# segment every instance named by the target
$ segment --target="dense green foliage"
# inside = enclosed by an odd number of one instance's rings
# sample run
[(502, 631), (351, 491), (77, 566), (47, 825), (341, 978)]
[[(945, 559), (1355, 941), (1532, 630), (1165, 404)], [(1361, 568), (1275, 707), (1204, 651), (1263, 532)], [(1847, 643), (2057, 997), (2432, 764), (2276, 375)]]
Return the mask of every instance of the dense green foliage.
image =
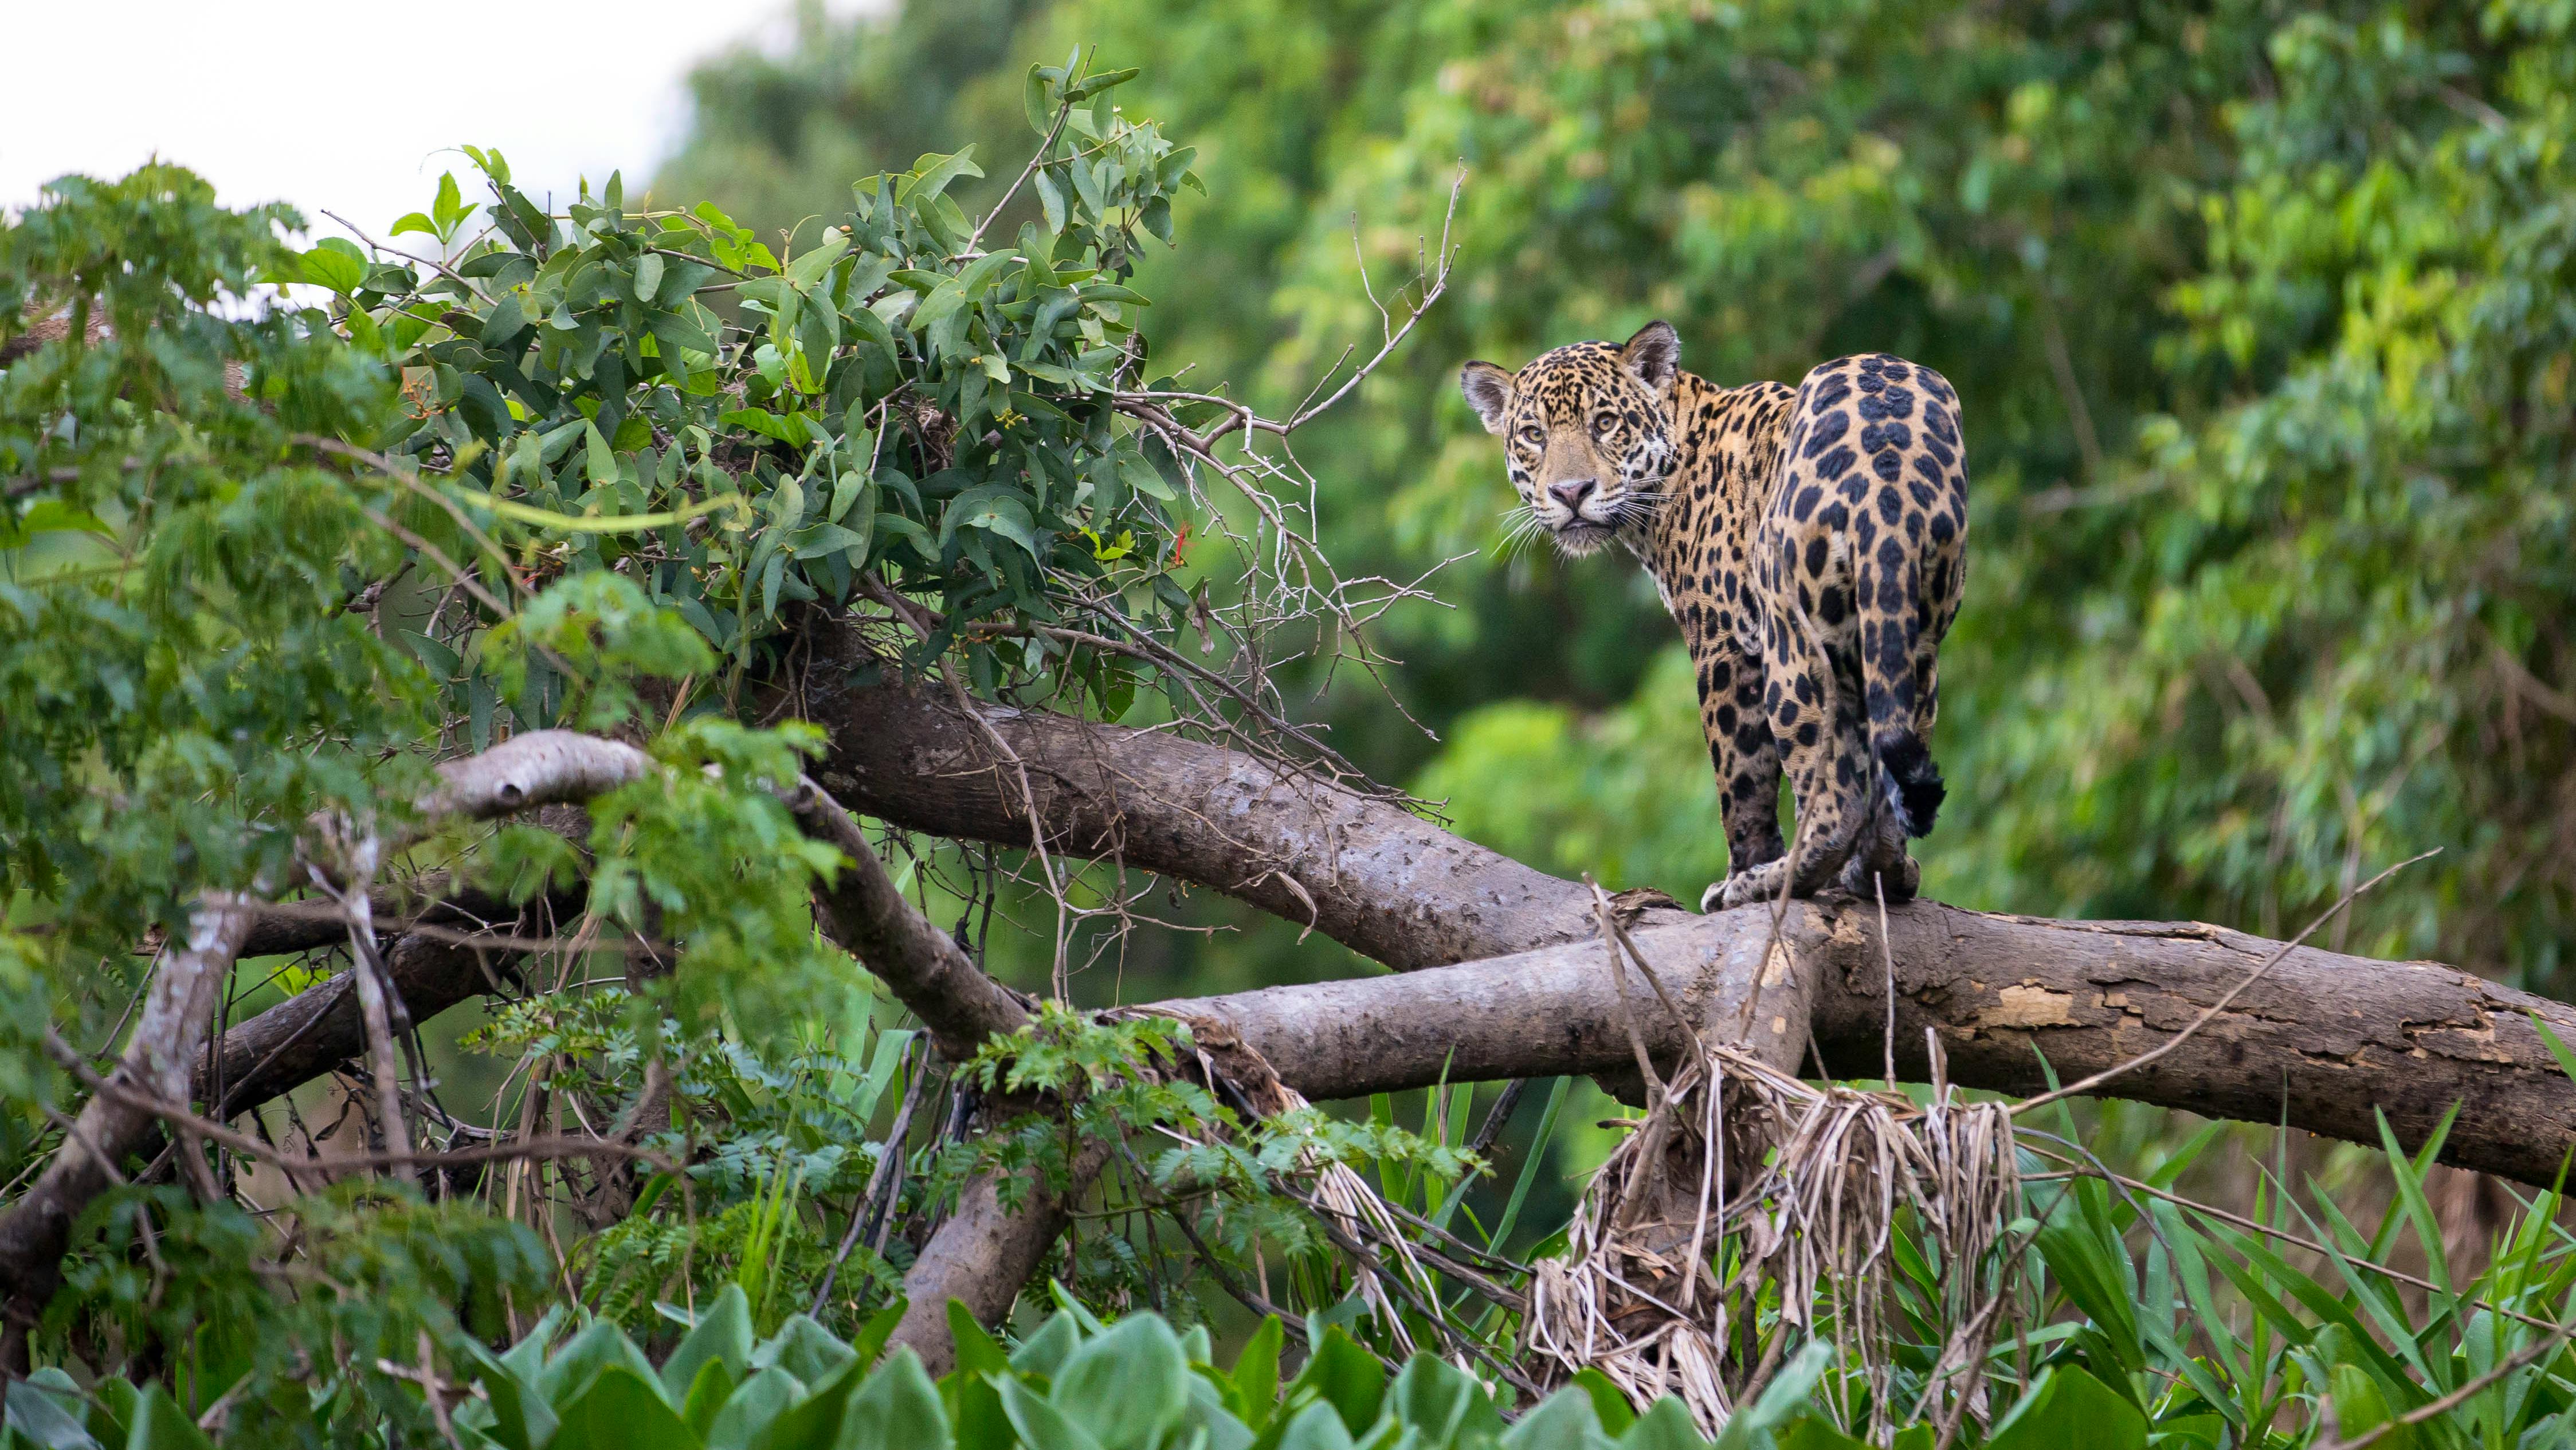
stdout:
[[(1212, 197), (1180, 207), (1184, 252), (1145, 268), (1157, 357), (1293, 398), (1369, 316), (1353, 248), (1381, 287), (1406, 270), (1464, 161), (1458, 285), (1350, 417), (1305, 444), (1334, 552), (1397, 574), (1467, 550), (1487, 553), (1440, 576), (1453, 612), (1399, 619), (1397, 698), (1447, 739), (1423, 785), (1469, 833), (1531, 861), (1695, 896), (1724, 866), (1713, 790), (1685, 767), (1699, 753), (1686, 673), (1650, 590), (1620, 563), (1491, 558), (1505, 492), (1495, 448), (1454, 393), (1455, 367), (1672, 319), (1689, 367), (1718, 381), (1795, 377), (1837, 351), (1884, 347), (1941, 368), (1962, 392), (1975, 503), (1969, 600), (1945, 658), (1941, 755), (1955, 802), (1930, 845), (1926, 889), (1955, 902), (2056, 915), (2195, 917), (2283, 933), (2384, 862), (2438, 846), (2445, 855), (2382, 888), (2338, 938), (2355, 950), (2427, 954), (2551, 983), (2568, 929), (2576, 714), (2568, 524), (2576, 46), (2565, 6), (2534, 0), (2463, 4), (1943, 4), (1617, 0), (1537, 9), (1446, 0), (1204, 6), (1068, 0), (1026, 10), (1004, 64), (947, 92), (955, 135), (992, 125), (1001, 78), (1079, 38), (1144, 68), (1139, 101), (1198, 145)], [(794, 59), (711, 66), (703, 97), (791, 71), (845, 155), (888, 156), (867, 118), (885, 92), (875, 58), (917, 54), (948, 7), (829, 27)], [(839, 184), (792, 144), (758, 145), (728, 113), (711, 114), (673, 173), (758, 200), (782, 226)], [(1328, 703), (1346, 750), (1386, 770), (1429, 748), (1369, 691), (1344, 687)]]

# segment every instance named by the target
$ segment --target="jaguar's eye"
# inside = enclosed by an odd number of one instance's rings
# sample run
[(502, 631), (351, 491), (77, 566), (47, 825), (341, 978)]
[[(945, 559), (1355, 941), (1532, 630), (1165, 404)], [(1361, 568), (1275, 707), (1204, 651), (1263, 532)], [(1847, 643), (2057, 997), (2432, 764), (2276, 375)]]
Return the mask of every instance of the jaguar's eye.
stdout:
[(1519, 439), (1525, 445), (1532, 448), (1542, 447), (1545, 442), (1545, 431), (1533, 425), (1524, 427), (1520, 432)]
[(1597, 438), (1608, 436), (1615, 425), (1615, 416), (1607, 412), (1594, 416), (1592, 427), (1593, 435)]

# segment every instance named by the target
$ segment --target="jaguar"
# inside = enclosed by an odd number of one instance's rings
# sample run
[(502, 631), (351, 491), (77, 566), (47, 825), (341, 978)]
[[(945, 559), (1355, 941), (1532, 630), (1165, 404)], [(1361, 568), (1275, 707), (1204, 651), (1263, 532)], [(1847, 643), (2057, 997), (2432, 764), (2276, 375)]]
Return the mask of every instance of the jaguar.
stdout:
[[(1794, 389), (1771, 380), (1723, 387), (1681, 370), (1678, 332), (1656, 320), (1622, 344), (1588, 340), (1552, 349), (1515, 372), (1484, 360), (1465, 364), (1460, 387), (1486, 428), (1502, 438), (1520, 526), (1543, 530), (1570, 556), (1624, 546), (1651, 575), (1691, 654), (1729, 852), (1728, 874), (1703, 894), (1702, 911), (1838, 888), (1910, 900), (1921, 880), (1907, 842), (1931, 831), (1947, 787), (1928, 746), (1937, 711), (1939, 646), (1955, 619), (1964, 587), (1968, 513), (1958, 394), (1935, 370), (1883, 353), (1849, 355), (1815, 366)], [(1784, 772), (1793, 794), (1795, 834), (1783, 842), (1779, 794)]]

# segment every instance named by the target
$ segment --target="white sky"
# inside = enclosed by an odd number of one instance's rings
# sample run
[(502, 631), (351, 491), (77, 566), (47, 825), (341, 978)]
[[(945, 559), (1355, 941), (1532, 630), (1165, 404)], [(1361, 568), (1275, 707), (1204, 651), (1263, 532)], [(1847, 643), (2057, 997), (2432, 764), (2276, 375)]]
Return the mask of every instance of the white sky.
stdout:
[[(302, 209), (317, 232), (338, 231), (319, 214), (328, 207), (381, 239), (401, 214), (426, 208), (442, 171), (456, 170), (469, 202), (483, 198), (458, 143), (500, 148), (520, 185), (536, 196), (623, 168), (633, 195), (678, 141), (689, 116), (684, 78), (693, 62), (742, 41), (782, 46), (792, 35), (787, 0), (443, 0), (432, 7), (359, 0), (0, 0), (0, 53), (10, 57), (0, 89), (0, 209), (31, 203), (43, 183), (67, 172), (119, 176), (155, 153), (207, 176), (227, 206), (284, 199)], [(881, 9), (843, 1), (831, 10)]]

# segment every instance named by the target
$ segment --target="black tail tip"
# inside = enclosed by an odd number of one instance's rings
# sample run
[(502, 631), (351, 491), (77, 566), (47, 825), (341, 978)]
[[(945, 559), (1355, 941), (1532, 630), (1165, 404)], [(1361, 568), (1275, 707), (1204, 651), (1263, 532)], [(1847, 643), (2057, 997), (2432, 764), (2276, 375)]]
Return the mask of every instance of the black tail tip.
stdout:
[(1889, 801), (1907, 835), (1914, 837), (1926, 836), (1932, 829), (1947, 791), (1940, 772), (1921, 737), (1908, 733), (1877, 745), (1874, 752), (1887, 776)]

